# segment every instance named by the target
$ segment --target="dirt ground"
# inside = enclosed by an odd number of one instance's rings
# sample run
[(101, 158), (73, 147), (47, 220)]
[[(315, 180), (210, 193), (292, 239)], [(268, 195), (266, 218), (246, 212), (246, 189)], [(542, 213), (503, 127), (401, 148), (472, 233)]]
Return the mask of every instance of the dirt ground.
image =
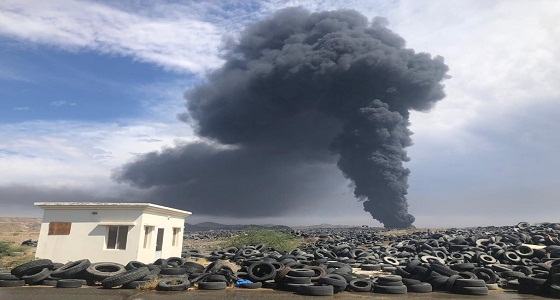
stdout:
[(34, 258), (36, 248), (34, 247), (20, 246), (22, 242), (30, 239), (34, 241), (38, 240), (41, 223), (41, 218), (27, 218), (5, 217), (0, 217), (0, 242), (5, 242), (12, 243), (13, 247), (18, 251), (11, 256), (6, 256), (0, 257), (0, 268), (11, 268)]

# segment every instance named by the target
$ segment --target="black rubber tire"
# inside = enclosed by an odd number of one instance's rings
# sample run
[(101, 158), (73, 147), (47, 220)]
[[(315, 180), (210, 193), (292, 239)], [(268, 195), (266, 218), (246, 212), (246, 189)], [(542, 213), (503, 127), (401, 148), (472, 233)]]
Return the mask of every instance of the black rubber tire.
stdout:
[(198, 285), (198, 289), (205, 290), (222, 290), (226, 288), (227, 286), (226, 282), (199, 282)]
[(50, 276), (51, 271), (47, 268), (43, 268), (41, 271), (37, 272), (29, 272), (25, 275), (21, 277), (25, 282), (27, 284), (35, 284), (40, 282)]
[(171, 258), (167, 258), (167, 264), (169, 265), (174, 263), (180, 266), (184, 264), (184, 259), (180, 257), (169, 257)]
[(388, 263), (386, 264), (390, 264), (394, 266), (398, 266), (400, 264), (399, 262), (396, 258), (389, 256), (385, 256), (387, 257), (383, 257), (383, 262)]
[(378, 285), (374, 285), (373, 292), (377, 293), (392, 294), (403, 294), (407, 293), (407, 288), (405, 285), (397, 286), (388, 286)]
[(311, 282), (311, 277), (296, 277), (288, 275), (286, 275), (283, 280), (284, 283), (304, 284), (310, 284)]
[(484, 265), (489, 265), (497, 263), (497, 259), (489, 255), (485, 254), (481, 254), (478, 256), (478, 260), (479, 264)]
[(408, 286), (422, 283), (422, 281), (414, 279), (406, 278), (402, 278), (403, 285), (404, 284)]
[(455, 271), (448, 267), (443, 265), (437, 264), (436, 265), (435, 263), (430, 265), (430, 268), (434, 271), (442, 275), (449, 276), (456, 275), (460, 272)]
[(0, 273), (0, 280), (20, 280), (21, 278), (16, 276), (9, 273)]
[(455, 264), (450, 266), (451, 269), (461, 272), (465, 271), (469, 271), (475, 268), (475, 265), (472, 263), (458, 263), (460, 264)]
[(107, 278), (102, 281), (103, 288), (111, 288), (125, 284), (134, 281), (138, 280), (144, 277), (150, 273), (147, 267), (141, 267), (136, 269), (130, 270)]
[(468, 271), (462, 271), (461, 273), (460, 271), (458, 275), (462, 277), (464, 279), (473, 279), (475, 280), (479, 278), (473, 273)]
[(489, 290), (497, 290), (499, 287), (497, 283), (493, 283), (491, 284), (487, 283), (486, 286), (488, 289)]
[(438, 277), (434, 277), (430, 278), (427, 280), (432, 286), (432, 290), (435, 291), (446, 291), (447, 289), (447, 281), (449, 277), (444, 276), (440, 276)]
[(50, 274), (53, 277), (64, 279), (77, 279), (80, 273), (86, 270), (92, 263), (87, 259), (83, 259), (76, 261), (70, 262), (66, 264), (62, 267), (55, 270)]
[(411, 273), (415, 267), (420, 265), (422, 263), (421, 261), (417, 259), (414, 259), (410, 261), (409, 262), (404, 269), (405, 272)]
[(242, 288), (251, 289), (255, 289), (262, 288), (263, 285), (262, 282), (256, 282), (252, 283), (245, 283), (240, 285), (239, 287)]
[(518, 280), (519, 284), (522, 285), (529, 286), (540, 287), (548, 280), (546, 279), (531, 277), (519, 277)]
[(0, 287), (20, 287), (25, 285), (25, 281), (23, 280), (0, 280)]
[(100, 262), (96, 263), (92, 263), (85, 271), (87, 279), (89, 279), (100, 282), (109, 277), (126, 272), (127, 271), (126, 267), (120, 264), (109, 262)]
[(316, 276), (315, 271), (307, 269), (292, 269), (288, 274), (289, 276), (296, 277), (312, 277)]
[(384, 276), (380, 276), (378, 280), (379, 280), (379, 283), (398, 282), (402, 282), (402, 277), (397, 275), (382, 275)]
[(524, 273), (515, 271), (505, 271), (500, 273), (500, 277), (507, 279), (516, 279), (522, 277), (526, 277), (526, 275)]
[(217, 271), (221, 269), (223, 265), (221, 262), (217, 261), (210, 263), (209, 265), (205, 267), (204, 272), (205, 273), (209, 273), (213, 271)]
[(517, 263), (521, 261), (521, 257), (516, 253), (512, 251), (507, 251), (503, 254), (504, 260), (512, 262)]
[(352, 272), (352, 267), (344, 263), (340, 262), (332, 262), (334, 263), (330, 263), (327, 265), (327, 269), (335, 269), (340, 272), (342, 273), (346, 273), (348, 274)]
[(147, 265), (141, 262), (137, 261), (130, 261), (125, 265), (125, 269), (128, 270), (136, 269), (140, 267), (147, 267)]
[(551, 285), (550, 292), (550, 296), (554, 298), (560, 299), (560, 285)]
[(283, 270), (277, 271), (276, 277), (275, 275), (274, 280), (274, 281), (278, 283), (283, 281), (283, 280), (287, 274), (288, 274), (291, 269), (291, 268), (286, 266)]
[(378, 264), (362, 264), (360, 267), (361, 270), (368, 271), (377, 271), (381, 270), (381, 266)]
[(207, 282), (228, 282), (228, 280), (225, 275), (217, 274), (211, 274), (204, 280)]
[(478, 279), (466, 279), (460, 278), (455, 281), (454, 286), (461, 287), (485, 287), (486, 282), (485, 284), (484, 280)]
[(53, 267), (53, 263), (51, 260), (47, 259), (38, 259), (40, 260), (36, 260), (25, 263), (18, 266), (17, 266), (11, 270), (11, 274), (15, 276), (20, 278), (29, 272), (36, 272), (40, 271), (45, 268), (52, 269)]
[[(251, 281), (256, 282), (260, 282), (272, 279), (276, 276), (277, 271), (274, 265), (268, 262), (262, 261), (260, 262), (256, 262), (251, 264), (247, 269), (247, 276)], [(315, 273), (312, 271), (313, 275)], [(292, 272), (293, 270), (288, 271)]]
[(160, 258), (155, 261), (154, 261), (153, 265), (157, 265), (163, 267), (167, 267), (167, 260), (162, 258)]
[(446, 290), (449, 292), (451, 292), (456, 280), (461, 279), (462, 277), (458, 275), (452, 275), (447, 279), (446, 286)]
[(156, 289), (159, 291), (180, 291), (185, 290), (190, 286), (190, 282), (186, 279), (180, 278), (165, 278), (167, 279), (162, 279), (158, 284)]
[(79, 288), (83, 286), (86, 283), (85, 280), (79, 279), (61, 279), (57, 281), (56, 287), (59, 288)]
[(161, 271), (162, 267), (158, 265), (149, 264), (145, 267), (147, 267), (151, 275), (159, 275)]
[(373, 286), (372, 282), (370, 280), (362, 279), (352, 279), (348, 284), (348, 289), (349, 289), (356, 292), (369, 292), (372, 290)]
[(175, 267), (163, 267), (160, 272), (161, 275), (174, 275), (172, 276), (182, 275), (186, 274), (186, 270), (185, 268)]
[(58, 280), (48, 279), (46, 279), (41, 282), (41, 285), (48, 286), (56, 287), (56, 286), (58, 282)]
[(486, 284), (492, 284), (497, 282), (498, 278), (498, 276), (491, 269), (487, 268), (475, 268), (475, 269), (471, 271), (480, 279), (484, 280)]
[(407, 278), (411, 276), (411, 274), (409, 272), (405, 271), (405, 269), (401, 267), (396, 267), (394, 273), (396, 275), (398, 275), (404, 278)]
[(325, 285), (330, 285), (334, 287), (334, 292), (337, 293), (342, 291), (346, 289), (347, 285), (347, 282), (345, 278), (340, 275), (336, 274), (328, 274), (323, 277), (319, 279), (319, 283)]
[(462, 294), (467, 295), (488, 295), (489, 291), (487, 287), (486, 286), (482, 287), (478, 287), (468, 286), (469, 287), (454, 286), (452, 289), (452, 293)]
[(427, 293), (432, 292), (432, 285), (428, 283), (418, 283), (420, 284), (415, 284), (407, 286), (407, 290), (408, 292), (417, 293)]
[(192, 274), (193, 273), (201, 273), (203, 272), (205, 268), (203, 265), (193, 262), (186, 262), (180, 267), (186, 269), (186, 273)]
[(334, 293), (334, 287), (330, 285), (319, 286), (313, 285), (302, 285), (298, 287), (298, 293), (299, 293), (303, 295), (318, 296), (332, 296)]
[(263, 288), (274, 289), (277, 287), (277, 283), (273, 280), (269, 280), (262, 282), (262, 286)]
[(321, 267), (317, 266), (308, 266), (305, 268), (311, 270), (315, 273), (314, 274), (311, 278), (311, 281), (314, 282), (319, 280), (319, 279), (327, 274), (325, 269)]

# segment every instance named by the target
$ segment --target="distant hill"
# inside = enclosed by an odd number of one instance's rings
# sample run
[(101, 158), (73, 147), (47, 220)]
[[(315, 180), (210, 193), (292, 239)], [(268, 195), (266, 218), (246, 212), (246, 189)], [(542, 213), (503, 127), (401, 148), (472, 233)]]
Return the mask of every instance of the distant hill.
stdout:
[(41, 223), (42, 219), (40, 218), (13, 217), (0, 217), (0, 232), (40, 232)]
[[(325, 224), (321, 224), (319, 225), (299, 226), (298, 226), (292, 228), (297, 230), (308, 229), (321, 229), (326, 228), (324, 229), (333, 228), (352, 228), (363, 227), (359, 225), (341, 225)], [(365, 227), (371, 227), (369, 226), (365, 225), (367, 226)]]
[(246, 225), (229, 225), (212, 222), (204, 222), (200, 223), (194, 224), (185, 223), (185, 231), (188, 232), (204, 231), (215, 230), (245, 230), (251, 228), (277, 229), (284, 230), (291, 230), (291, 228), (287, 226), (267, 224), (261, 225), (250, 224)]

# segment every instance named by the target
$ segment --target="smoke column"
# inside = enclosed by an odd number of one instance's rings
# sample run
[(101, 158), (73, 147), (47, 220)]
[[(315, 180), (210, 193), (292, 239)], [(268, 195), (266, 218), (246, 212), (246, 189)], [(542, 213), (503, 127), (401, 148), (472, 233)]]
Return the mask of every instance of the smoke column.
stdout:
[[(305, 164), (335, 164), (353, 184), (355, 197), (363, 201), (364, 209), (387, 227), (396, 228), (410, 227), (415, 218), (409, 214), (406, 196), (409, 171), (402, 164), (408, 160), (405, 149), (412, 144), (409, 128), (409, 110), (427, 110), (444, 97), (442, 81), (448, 70), (442, 58), (405, 48), (405, 41), (386, 27), (386, 19), (376, 18), (371, 22), (357, 11), (343, 10), (312, 13), (298, 7), (280, 10), (269, 18), (249, 26), (242, 32), (238, 41), (227, 46), (224, 66), (209, 75), (207, 82), (186, 93), (188, 111), (179, 118), (194, 125), (197, 134), (206, 141), (182, 145), (156, 153), (150, 153), (122, 167), (114, 176), (119, 181), (143, 188), (155, 188), (161, 197), (186, 199), (203, 211), (208, 208), (195, 201), (202, 201), (215, 206), (236, 201), (247, 205), (288, 202), (294, 195), (284, 190), (309, 177), (302, 169)], [(249, 212), (260, 217), (280, 212), (279, 204)], [(222, 215), (243, 215), (235, 207)], [(238, 188), (252, 182), (250, 191)]]

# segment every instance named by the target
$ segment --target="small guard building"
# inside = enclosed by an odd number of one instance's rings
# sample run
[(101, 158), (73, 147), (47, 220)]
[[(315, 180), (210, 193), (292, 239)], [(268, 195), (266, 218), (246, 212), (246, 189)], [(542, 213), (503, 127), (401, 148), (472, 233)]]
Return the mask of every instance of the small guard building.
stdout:
[(180, 257), (182, 250), (185, 218), (192, 214), (190, 212), (148, 203), (90, 203), (68, 202), (39, 202), (34, 204), (44, 210), (36, 254), (36, 258), (50, 259), (54, 262), (64, 263), (81, 259), (88, 259), (92, 262), (113, 262), (125, 264), (131, 261), (140, 261), (146, 263), (153, 263), (157, 258)]

